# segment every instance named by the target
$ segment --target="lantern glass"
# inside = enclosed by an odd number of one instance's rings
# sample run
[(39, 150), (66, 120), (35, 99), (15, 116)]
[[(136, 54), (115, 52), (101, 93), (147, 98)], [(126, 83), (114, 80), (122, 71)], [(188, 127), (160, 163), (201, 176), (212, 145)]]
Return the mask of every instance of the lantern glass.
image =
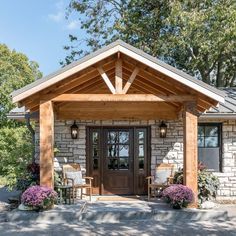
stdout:
[(74, 123), (71, 127), (71, 138), (73, 139), (77, 139), (78, 135), (78, 125), (77, 127), (75, 120)]
[(160, 138), (166, 138), (167, 130), (167, 126), (162, 120), (160, 127), (159, 125), (160, 131)]

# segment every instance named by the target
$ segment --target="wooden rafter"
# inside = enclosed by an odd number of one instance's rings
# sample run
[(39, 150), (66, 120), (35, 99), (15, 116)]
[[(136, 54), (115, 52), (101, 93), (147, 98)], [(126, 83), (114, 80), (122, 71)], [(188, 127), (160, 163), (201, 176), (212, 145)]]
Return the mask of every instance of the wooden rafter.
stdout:
[(132, 73), (130, 77), (126, 83), (123, 89), (123, 94), (126, 94), (130, 87), (136, 77), (137, 73), (138, 75), (139, 69), (140, 68), (136, 67), (135, 68)]
[(101, 66), (97, 67), (97, 69), (101, 76), (104, 81), (108, 87), (112, 94), (116, 94), (116, 90), (110, 80), (105, 72)]

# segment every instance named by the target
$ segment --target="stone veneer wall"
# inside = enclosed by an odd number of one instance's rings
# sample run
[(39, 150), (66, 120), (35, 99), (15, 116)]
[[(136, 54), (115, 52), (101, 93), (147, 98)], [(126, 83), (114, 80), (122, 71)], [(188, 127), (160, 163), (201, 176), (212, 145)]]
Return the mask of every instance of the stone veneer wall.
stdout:
[[(74, 121), (61, 121), (57, 120), (55, 123), (55, 145), (61, 151), (55, 155), (60, 164), (67, 161), (74, 161), (81, 164), (82, 168), (86, 169), (86, 126), (126, 126), (137, 126), (141, 125), (146, 126), (151, 126), (151, 171), (153, 175), (156, 164), (161, 162), (170, 163), (174, 163), (177, 169), (183, 167), (183, 120), (171, 121), (166, 122), (168, 127), (167, 136), (165, 139), (159, 138), (159, 127), (160, 121), (151, 120), (147, 121), (80, 121), (76, 121), (79, 128), (78, 139), (75, 140), (71, 139), (70, 127)], [(223, 123), (223, 154), (222, 173), (214, 173), (220, 178), (220, 188), (218, 192), (219, 196), (224, 197), (236, 198), (236, 121), (227, 121)], [(39, 127), (36, 123), (36, 158), (39, 158)]]
[(220, 187), (218, 192), (219, 196), (226, 198), (236, 199), (236, 121), (234, 120), (230, 120), (226, 121), (222, 121), (222, 172), (220, 172), (214, 173), (219, 177), (220, 181)]

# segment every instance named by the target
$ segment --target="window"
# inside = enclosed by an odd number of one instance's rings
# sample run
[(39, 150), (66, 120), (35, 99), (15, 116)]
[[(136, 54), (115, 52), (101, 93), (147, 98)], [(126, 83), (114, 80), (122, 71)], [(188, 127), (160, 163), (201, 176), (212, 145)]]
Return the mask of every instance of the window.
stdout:
[(198, 160), (204, 164), (207, 168), (208, 169), (212, 171), (220, 171), (221, 169), (221, 127), (222, 127), (220, 123), (199, 123), (198, 126)]

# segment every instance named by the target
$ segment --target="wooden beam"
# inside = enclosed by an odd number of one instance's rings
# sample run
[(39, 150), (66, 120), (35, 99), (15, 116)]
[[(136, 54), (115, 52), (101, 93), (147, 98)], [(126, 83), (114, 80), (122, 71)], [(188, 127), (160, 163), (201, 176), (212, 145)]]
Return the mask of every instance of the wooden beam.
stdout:
[(192, 103), (186, 103), (184, 107), (183, 115), (184, 131), (184, 175), (183, 173), (184, 180), (184, 184), (192, 190), (194, 194), (194, 202), (190, 207), (196, 208), (198, 203), (198, 168), (197, 170), (198, 160), (197, 134), (198, 118), (197, 107), (195, 102), (190, 102)]
[(52, 99), (53, 102), (87, 102), (87, 101), (92, 102), (172, 102), (170, 101), (178, 102), (195, 101), (196, 98), (194, 96), (186, 95), (168, 95), (170, 96), (147, 94), (62, 94)]
[(122, 60), (120, 59), (118, 59), (115, 66), (115, 83), (116, 93), (118, 94), (122, 94), (123, 88), (122, 72)]
[(102, 68), (103, 67), (97, 67), (97, 69), (104, 81), (113, 95), (114, 93), (115, 95), (116, 91), (113, 85), (106, 74)]
[(48, 102), (41, 102), (40, 105), (40, 185), (48, 187), (53, 188), (54, 182), (54, 118), (53, 105), (51, 101), (46, 101)]
[(136, 67), (135, 68), (132, 73), (130, 77), (126, 83), (123, 90), (123, 94), (126, 94), (130, 87), (136, 77), (137, 73), (138, 75), (139, 69), (140, 68)]
[(112, 108), (107, 108), (105, 109), (101, 107), (99, 108), (94, 109), (90, 109), (84, 108), (71, 110), (67, 109), (60, 109), (57, 113), (57, 119), (76, 119), (87, 120), (85, 119), (92, 120), (123, 120), (127, 119), (130, 120), (134, 119), (139, 120), (168, 119), (172, 120), (173, 119), (177, 119), (177, 112), (169, 109), (170, 110), (154, 109), (131, 109), (118, 107)]

